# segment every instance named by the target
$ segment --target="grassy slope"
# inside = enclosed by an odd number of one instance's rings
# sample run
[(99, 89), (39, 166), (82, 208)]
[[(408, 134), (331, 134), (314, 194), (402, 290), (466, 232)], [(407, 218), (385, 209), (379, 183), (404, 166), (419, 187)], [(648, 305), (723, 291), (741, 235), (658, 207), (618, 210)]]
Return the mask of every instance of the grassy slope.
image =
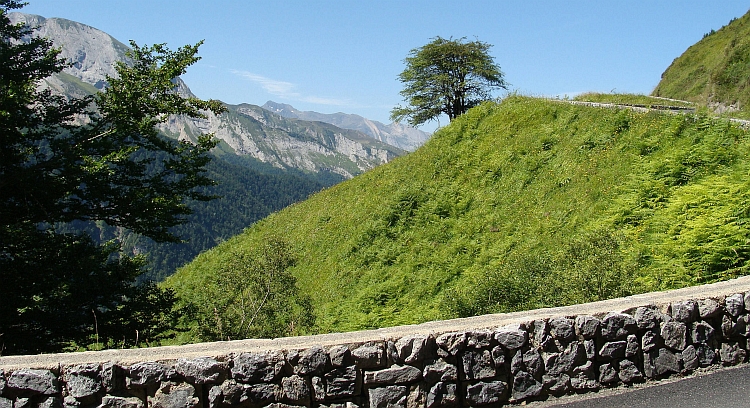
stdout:
[(738, 106), (744, 112), (739, 116), (750, 117), (750, 50), (750, 12), (739, 18), (734, 20), (720, 30), (711, 33), (685, 51), (680, 57), (676, 58), (662, 75), (662, 79), (652, 94), (658, 96), (687, 100), (705, 105), (715, 103)]
[(290, 243), (299, 262), (293, 270), (301, 290), (312, 296), (318, 319), (318, 331), (341, 331), (420, 322), (459, 315), (579, 302), (610, 296), (699, 283), (745, 273), (749, 250), (750, 187), (747, 134), (724, 121), (698, 117), (595, 108), (523, 97), (511, 97), (499, 104), (485, 103), (436, 133), (428, 143), (413, 153), (314, 195), (309, 199), (274, 214), (229, 241), (199, 256), (166, 282), (185, 299), (198, 298), (206, 285), (213, 285), (212, 272), (236, 251), (246, 251), (275, 235)]

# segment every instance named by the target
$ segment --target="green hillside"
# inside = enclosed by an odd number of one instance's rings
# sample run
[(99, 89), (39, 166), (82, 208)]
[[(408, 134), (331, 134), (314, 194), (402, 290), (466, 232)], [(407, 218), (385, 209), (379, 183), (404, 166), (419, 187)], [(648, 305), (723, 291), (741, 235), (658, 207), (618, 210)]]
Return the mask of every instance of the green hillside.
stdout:
[(687, 100), (721, 110), (738, 110), (734, 115), (750, 119), (750, 12), (740, 18), (732, 20), (729, 24), (716, 31), (713, 30), (705, 35), (703, 39), (687, 49), (680, 57), (676, 58), (662, 75), (662, 79), (652, 94), (656, 96)]
[(724, 120), (705, 117), (577, 106), (563, 102), (513, 96), (500, 103), (484, 103), (437, 132), (427, 144), (413, 153), (330, 188), (266, 218), (238, 236), (199, 256), (165, 282), (197, 313), (211, 314), (229, 293), (216, 292), (216, 271), (272, 239), (284, 239), (296, 261), (291, 269), (300, 290), (311, 298), (317, 320), (314, 332), (344, 331), (397, 325), (465, 315), (576, 303), (634, 293), (703, 283), (745, 274), (750, 256), (750, 143), (747, 132)]

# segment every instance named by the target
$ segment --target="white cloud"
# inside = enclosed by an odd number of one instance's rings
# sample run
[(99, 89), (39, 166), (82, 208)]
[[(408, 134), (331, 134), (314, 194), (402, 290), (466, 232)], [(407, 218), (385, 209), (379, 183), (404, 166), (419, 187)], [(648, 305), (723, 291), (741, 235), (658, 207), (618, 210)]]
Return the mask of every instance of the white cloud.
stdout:
[(349, 105), (348, 101), (342, 99), (324, 98), (315, 96), (305, 95), (295, 91), (296, 85), (292, 83), (268, 78), (248, 71), (232, 70), (232, 73), (241, 77), (249, 80), (258, 84), (267, 92), (272, 95), (285, 99), (323, 105), (345, 106)]

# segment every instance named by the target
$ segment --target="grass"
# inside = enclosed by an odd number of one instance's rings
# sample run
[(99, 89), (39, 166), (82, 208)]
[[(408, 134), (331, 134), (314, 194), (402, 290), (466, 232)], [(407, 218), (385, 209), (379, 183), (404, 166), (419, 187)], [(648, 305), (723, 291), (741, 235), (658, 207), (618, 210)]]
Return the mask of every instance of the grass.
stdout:
[[(641, 292), (692, 285), (745, 274), (750, 253), (750, 189), (748, 183), (750, 145), (746, 132), (723, 120), (701, 115), (672, 115), (659, 112), (639, 113), (628, 110), (587, 107), (513, 95), (500, 103), (484, 103), (437, 132), (429, 142), (415, 152), (339, 184), (272, 215), (219, 246), (202, 254), (167, 280), (164, 285), (174, 288), (186, 306), (214, 283), (214, 272), (238, 251), (250, 252), (275, 236), (287, 242), (297, 262), (291, 270), (302, 293), (310, 297), (317, 317), (313, 332), (347, 331), (421, 322), (466, 315), (577, 303)], [(189, 331), (183, 341), (193, 340)]]

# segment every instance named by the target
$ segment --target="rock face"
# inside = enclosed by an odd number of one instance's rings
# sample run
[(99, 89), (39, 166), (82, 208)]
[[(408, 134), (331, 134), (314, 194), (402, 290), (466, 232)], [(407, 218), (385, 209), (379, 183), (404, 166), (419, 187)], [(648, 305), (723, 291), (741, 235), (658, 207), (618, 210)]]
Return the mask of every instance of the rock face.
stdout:
[[(399, 146), (387, 143), (396, 139), (383, 136), (383, 132), (374, 136), (356, 129), (342, 128), (326, 123), (308, 121), (289, 118), (254, 105), (228, 105), (228, 112), (218, 116), (209, 114), (206, 120), (194, 120), (181, 117), (173, 117), (161, 128), (168, 136), (185, 140), (194, 140), (200, 133), (212, 133), (239, 156), (247, 156), (280, 168), (288, 168), (317, 173), (331, 173), (346, 179), (379, 165), (383, 164), (405, 153)], [(106, 76), (115, 76), (114, 63), (125, 59), (128, 47), (101, 30), (65, 19), (48, 18), (20, 13), (9, 13), (10, 18), (13, 23), (23, 22), (38, 27), (37, 34), (51, 39), (56, 47), (62, 48), (61, 56), (73, 64), (62, 73), (47, 79), (46, 86), (62, 94), (78, 97), (102, 90), (106, 87)], [(185, 95), (194, 96), (186, 84), (177, 77), (176, 81), (177, 91)], [(380, 129), (374, 123), (372, 129)]]
[[(568, 394), (590, 392), (603, 388), (658, 379), (674, 374), (681, 375), (709, 365), (737, 365), (748, 361), (748, 331), (736, 329), (750, 314), (744, 299), (750, 300), (750, 292), (721, 298), (674, 304), (665, 312), (654, 306), (642, 306), (629, 311), (599, 315), (559, 316), (500, 327), (430, 334), (408, 334), (404, 337), (359, 343), (317, 346), (301, 349), (242, 352), (222, 356), (120, 365), (112, 362), (70, 365), (51, 370), (36, 369), (0, 370), (0, 407), (45, 406), (181, 407), (222, 408), (232, 406), (278, 408), (290, 407), (333, 408), (397, 407), (410, 408), (501, 406)], [(703, 313), (700, 305), (710, 305), (710, 313)]]
[(430, 134), (414, 128), (395, 122), (388, 125), (362, 117), (358, 115), (341, 113), (331, 114), (326, 114), (310, 111), (299, 111), (290, 105), (268, 101), (261, 107), (284, 117), (312, 121), (318, 121), (331, 124), (341, 128), (359, 131), (387, 144), (409, 151), (413, 151), (420, 146), (430, 138)]

